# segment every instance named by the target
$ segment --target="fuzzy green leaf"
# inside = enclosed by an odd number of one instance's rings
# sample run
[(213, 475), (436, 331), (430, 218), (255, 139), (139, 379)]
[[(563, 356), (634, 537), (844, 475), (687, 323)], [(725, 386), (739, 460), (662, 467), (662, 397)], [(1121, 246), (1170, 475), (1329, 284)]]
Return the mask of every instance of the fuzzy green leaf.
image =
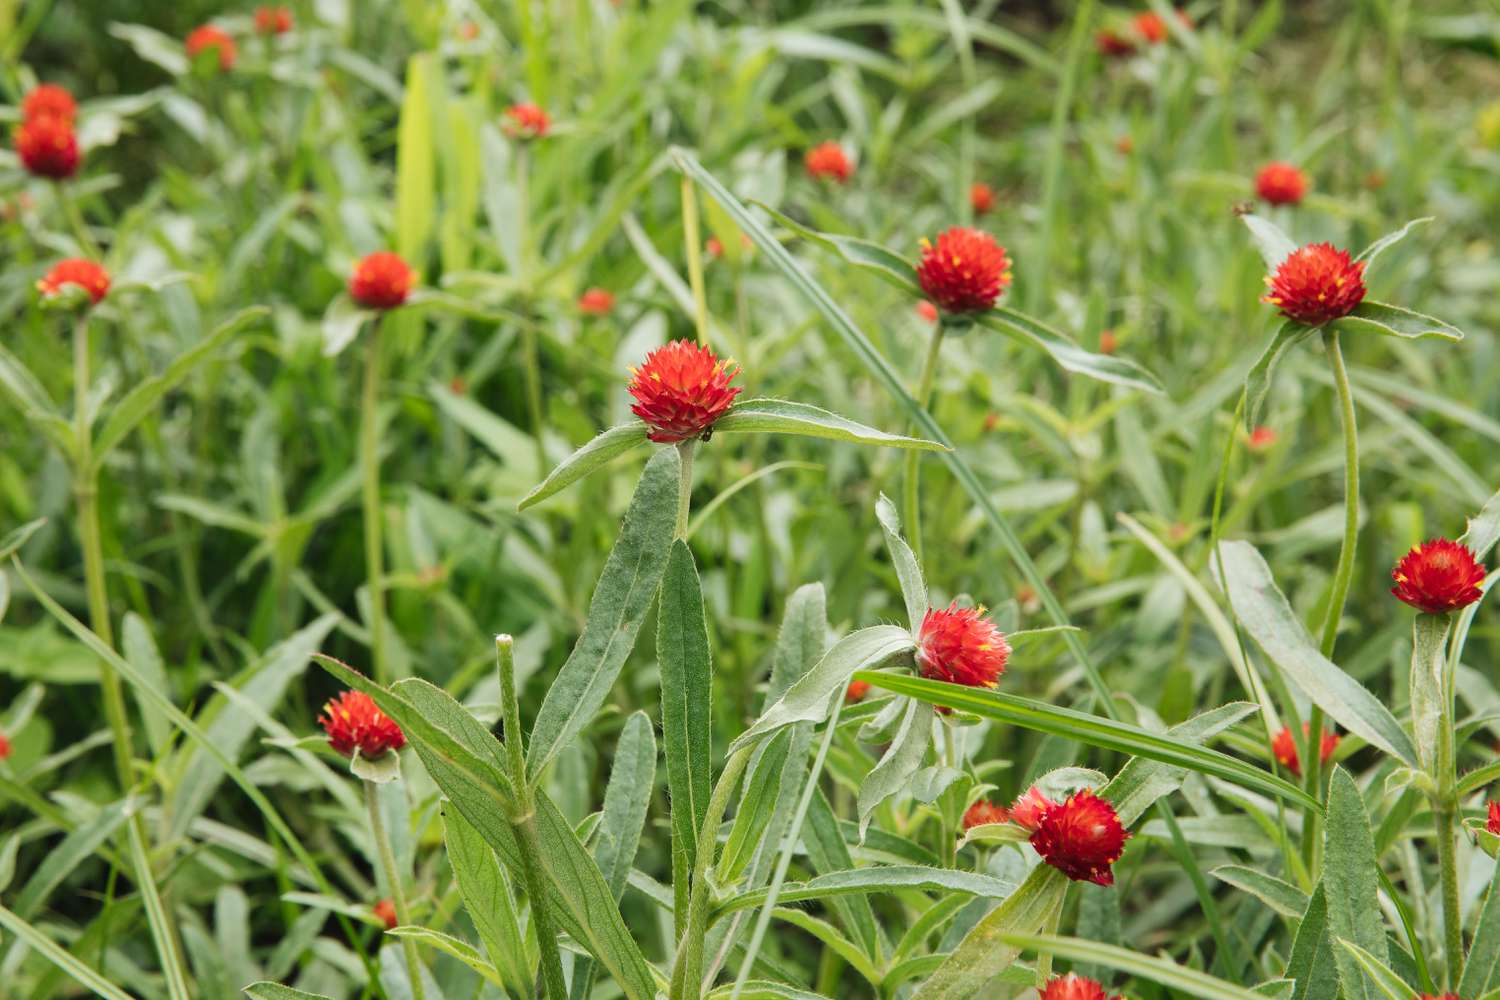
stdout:
[(550, 497), (602, 467), (648, 443), (644, 424), (636, 422), (614, 427), (601, 433), (577, 450), (549, 473), (546, 478), (518, 502), (517, 509), (524, 510)]
[(869, 427), (809, 404), (760, 397), (737, 403), (713, 425), (713, 433), (776, 433), (809, 436), (878, 446), (933, 451), (945, 451), (947, 447), (932, 441), (892, 434)]

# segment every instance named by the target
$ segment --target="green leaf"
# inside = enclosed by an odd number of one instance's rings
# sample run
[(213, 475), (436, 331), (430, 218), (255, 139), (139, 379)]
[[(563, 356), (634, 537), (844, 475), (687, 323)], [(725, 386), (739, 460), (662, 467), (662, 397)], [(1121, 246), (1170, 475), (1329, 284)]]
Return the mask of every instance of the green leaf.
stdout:
[(1353, 334), (1374, 333), (1407, 339), (1440, 338), (1455, 342), (1465, 339), (1462, 331), (1439, 319), (1396, 306), (1366, 299), (1349, 314), (1333, 322), (1333, 328)]
[(1228, 593), (1235, 616), (1264, 652), (1306, 696), (1345, 728), (1414, 768), (1419, 767), (1416, 751), (1405, 731), (1386, 706), (1354, 679), (1321, 654), (1275, 584), (1263, 558), (1250, 542), (1226, 541), (1220, 547)]
[(1008, 307), (998, 306), (975, 317), (982, 325), (1041, 348), (1064, 370), (1105, 382), (1160, 395), (1165, 391), (1156, 376), (1142, 366), (1125, 358), (1094, 353), (1079, 346), (1068, 336), (1041, 321)]
[(509, 882), (486, 840), (462, 814), (451, 810), (443, 810), (442, 817), (447, 860), (452, 868), (467, 912), (492, 962), (503, 978), (507, 987), (517, 995), (530, 995), (532, 987), (529, 969), (525, 961), (524, 937), (515, 909), (516, 892)]
[[(1257, 790), (1318, 811), (1321, 806), (1300, 788), (1261, 769), (1226, 754), (1179, 739), (1106, 718), (990, 690), (963, 686), (911, 676), (865, 671), (855, 676), (876, 686), (937, 705), (965, 711), (989, 719), (1160, 762), (1221, 778), (1248, 789)], [(1251, 706), (1238, 706), (1241, 711)]]
[(1260, 870), (1238, 865), (1222, 865), (1211, 870), (1210, 874), (1231, 885), (1253, 895), (1279, 914), (1292, 919), (1301, 919), (1309, 904), (1309, 899), (1306, 893), (1281, 879)]
[[(953, 892), (994, 899), (1005, 899), (1018, 889), (1013, 881), (951, 869), (919, 866), (873, 866), (823, 874), (801, 883), (784, 883), (777, 896), (778, 904), (836, 898), (840, 896), (917, 890), (935, 892)], [(761, 889), (734, 895), (721, 902), (714, 913), (719, 916), (758, 906), (767, 898), (768, 890)]]
[(650, 720), (644, 712), (637, 711), (629, 717), (616, 743), (600, 822), (595, 832), (594, 856), (617, 902), (623, 894), (640, 842), (655, 781), (656, 763), (656, 743)]
[[(121, 652), (139, 672), (164, 697), (170, 697), (170, 689), (165, 665), (146, 621), (133, 611), (126, 613), (122, 621)], [(171, 726), (165, 715), (150, 701), (138, 696), (137, 701), (152, 752), (159, 755), (165, 752), (171, 738)]]
[[(1378, 861), (1367, 814), (1358, 787), (1345, 769), (1335, 766), (1330, 782), (1324, 852), (1329, 934), (1333, 940), (1343, 939), (1359, 945), (1382, 963), (1388, 960), (1386, 936), (1379, 900)], [(1344, 996), (1350, 1000), (1380, 1000), (1366, 979), (1356, 958), (1346, 950), (1336, 950), (1334, 955)]]
[(1012, 946), (1078, 962), (1091, 962), (1147, 979), (1166, 987), (1173, 993), (1182, 993), (1208, 1000), (1261, 1000), (1261, 994), (1194, 969), (1180, 965), (1166, 958), (1152, 956), (1111, 945), (1069, 937), (1010, 932), (999, 935), (999, 939)]
[(503, 464), (516, 470), (517, 475), (523, 479), (541, 475), (542, 470), (538, 466), (532, 437), (492, 412), (471, 396), (455, 394), (445, 385), (433, 382), (429, 387), (428, 395), (446, 415), (475, 437), (482, 444)]
[(457, 959), (482, 976), (487, 981), (502, 988), (505, 984), (499, 972), (472, 945), (444, 933), (423, 927), (401, 926), (386, 932), (392, 936), (400, 938), (409, 938), (428, 945)]
[(1366, 262), (1366, 273), (1367, 275), (1375, 260), (1380, 254), (1405, 238), (1415, 227), (1434, 221), (1433, 217), (1422, 217), (1410, 221), (1399, 229), (1382, 237), (1371, 244), (1357, 256), (1354, 260)]
[(333, 298), (326, 307), (321, 323), (322, 351), (323, 357), (334, 357), (343, 352), (356, 338), (364, 323), (376, 315), (375, 311), (359, 307), (347, 293), (341, 293)]
[(781, 698), (788, 688), (808, 673), (823, 657), (827, 644), (826, 593), (821, 582), (799, 586), (788, 599), (772, 658), (772, 665), (763, 707), (768, 708)]
[(680, 539), (672, 543), (659, 595), (657, 650), (661, 674), (661, 713), (672, 827), (671, 844), (675, 910), (680, 927), (686, 918), (691, 875), (698, 852), (697, 831), (702, 827), (707, 811), (712, 771), (710, 721), (712, 694), (712, 672), (708, 633), (698, 575), (688, 546)]
[(900, 519), (894, 504), (882, 493), (878, 497), (875, 508), (877, 519), (881, 526), (902, 593), (910, 629), (914, 637), (918, 634), (929, 606), (927, 590), (921, 569), (910, 547), (901, 535)]
[[(829, 875), (853, 869), (854, 865), (839, 821), (835, 816), (825, 796), (820, 789), (812, 798), (802, 834), (803, 845), (813, 870), (820, 875)], [(869, 956), (879, 954), (883, 937), (869, 901), (863, 895), (847, 896), (837, 894), (829, 898), (830, 905), (842, 923)]]
[(1299, 247), (1278, 226), (1263, 217), (1250, 213), (1240, 217), (1249, 230), (1252, 241), (1262, 258), (1268, 272), (1274, 274), (1284, 260)]
[(1259, 358), (1247, 374), (1245, 383), (1246, 401), (1244, 416), (1246, 430), (1252, 430), (1260, 422), (1265, 403), (1270, 391), (1276, 369), (1289, 351), (1315, 333), (1314, 329), (1292, 320), (1287, 320), (1278, 329)]
[(1292, 1000), (1332, 1000), (1337, 996), (1339, 987), (1338, 972), (1328, 932), (1328, 907), (1325, 889), (1321, 881), (1315, 890), (1301, 919), (1285, 974), (1296, 982)]
[(649, 443), (643, 423), (635, 422), (611, 428), (601, 433), (577, 450), (549, 473), (545, 479), (520, 500), (516, 509), (524, 510), (565, 489), (572, 484), (628, 453)]
[(675, 528), (681, 465), (676, 448), (661, 449), (646, 465), (621, 529), (596, 586), (582, 634), (548, 690), (534, 723), (527, 750), (528, 772), (534, 779), (558, 752), (581, 732), (604, 702), (630, 652), (661, 581)]
[(23, 919), (33, 918), (59, 884), (107, 842), (141, 805), (134, 798), (125, 798), (102, 808), (90, 819), (73, 830), (48, 852), (15, 897), (13, 902), (17, 915)]
[[(823, 995), (773, 981), (751, 979), (746, 981), (738, 991), (739, 1000), (829, 1000)], [(705, 996), (705, 1000), (729, 1000), (735, 989), (735, 984), (725, 984), (709, 991)]]
[(889, 283), (902, 290), (917, 296), (924, 295), (917, 281), (914, 265), (898, 254), (874, 242), (847, 236), (820, 232), (804, 226), (765, 204), (758, 202), (752, 202), (785, 227), (799, 236), (834, 252), (851, 264), (873, 272)]
[(861, 834), (867, 828), (874, 810), (884, 801), (900, 792), (921, 767), (932, 737), (932, 723), (934, 713), (931, 707), (919, 701), (909, 700), (905, 705), (899, 725), (886, 751), (860, 784), (857, 805)]
[(1500, 988), (1500, 865), (1497, 865), (1491, 880), (1486, 900), (1475, 926), (1467, 963), (1457, 991), (1462, 996), (1480, 996)]
[(719, 858), (716, 877), (723, 885), (736, 883), (756, 854), (762, 850), (762, 839), (771, 822), (779, 800), (783, 777), (793, 773), (800, 777), (805, 773), (806, 767), (789, 767), (789, 754), (796, 728), (788, 727), (779, 731), (759, 749), (739, 797), (734, 819)]
[(1412, 730), (1419, 761), (1428, 774), (1436, 774), (1442, 707), (1446, 697), (1444, 676), (1445, 672), (1447, 639), (1451, 630), (1452, 616), (1420, 613), (1414, 618), (1409, 688), (1411, 704)]
[(40, 930), (5, 907), (0, 906), (0, 925), (74, 980), (107, 1000), (134, 1000), (131, 996), (112, 984), (66, 949), (60, 946)]
[(407, 262), (420, 269), (427, 243), (431, 236), (436, 212), (436, 180), (433, 126), (435, 105), (434, 78), (438, 70), (434, 53), (420, 52), (409, 58), (397, 134), (396, 173), (396, 250)]
[(23, 524), (0, 537), (0, 560), (8, 559), (21, 549), (31, 537), (47, 523), (48, 518), (42, 517)]
[[(1113, 803), (1122, 823), (1128, 826), (1140, 818), (1153, 803), (1180, 787), (1189, 770), (1139, 756), (1127, 762), (1099, 794)], [(1206, 742), (1252, 713), (1255, 706), (1245, 703), (1232, 703), (1201, 713), (1168, 730), (1166, 736), (1190, 745)]]
[(1412, 1000), (1414, 993), (1411, 987), (1383, 962), (1358, 945), (1339, 936), (1337, 943), (1351, 954), (1370, 982), (1382, 992), (1388, 1000)]
[(858, 423), (812, 405), (784, 400), (758, 398), (737, 403), (713, 425), (713, 433), (776, 433), (809, 436), (879, 446), (944, 452), (946, 446), (931, 441), (887, 433)]
[[(1469, 519), (1465, 533), (1460, 540), (1473, 551), (1477, 560), (1483, 560), (1500, 537), (1500, 491), (1496, 491), (1485, 503), (1479, 513)], [(7, 543), (0, 543), (0, 554), (4, 553)]]

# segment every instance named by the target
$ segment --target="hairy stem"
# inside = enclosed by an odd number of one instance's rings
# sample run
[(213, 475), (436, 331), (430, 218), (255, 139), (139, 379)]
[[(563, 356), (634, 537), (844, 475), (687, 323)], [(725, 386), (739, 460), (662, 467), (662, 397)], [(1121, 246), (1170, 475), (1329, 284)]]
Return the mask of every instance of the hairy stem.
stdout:
[(368, 334), (362, 387), (359, 443), (362, 478), (362, 508), (367, 579), (370, 605), (370, 645), (373, 674), (377, 682), (384, 684), (390, 681), (385, 652), (385, 608), (383, 588), (383, 554), (378, 425), (378, 392), (381, 375), (381, 320), (377, 316)]
[[(367, 780), (363, 782), (372, 835), (380, 863), (400, 925), (409, 927), (412, 923), (402, 880), (390, 842), (380, 805), (378, 784)], [(401, 942), (413, 997), (417, 1000), (424, 1000), (425, 996), (419, 957), (415, 940), (408, 937), (402, 937)]]
[(677, 446), (681, 462), (681, 475), (674, 538), (686, 540), (688, 536), (688, 528), (691, 498), (694, 451), (695, 440), (681, 441)]

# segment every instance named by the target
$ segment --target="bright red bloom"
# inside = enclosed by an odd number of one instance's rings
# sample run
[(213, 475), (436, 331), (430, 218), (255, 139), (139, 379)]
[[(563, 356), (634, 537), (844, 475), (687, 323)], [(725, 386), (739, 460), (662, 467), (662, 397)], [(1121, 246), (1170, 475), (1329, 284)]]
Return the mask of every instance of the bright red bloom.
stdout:
[(1057, 808), (1058, 804), (1041, 793), (1037, 787), (1033, 786), (1014, 801), (1008, 812), (1009, 820), (1034, 833), (1040, 825), (1043, 817), (1049, 809)]
[(237, 54), (237, 48), (234, 39), (226, 32), (214, 25), (203, 25), (193, 30), (185, 39), (185, 50), (190, 59), (196, 59), (203, 51), (216, 50), (219, 70), (228, 71), (233, 67)]
[(1167, 40), (1169, 32), (1168, 26), (1158, 13), (1148, 11), (1137, 14), (1132, 21), (1132, 26), (1137, 34), (1153, 45)]
[(921, 319), (929, 323), (936, 323), (939, 317), (939, 312), (936, 306), (930, 301), (924, 299), (918, 302), (916, 310)]
[(392, 899), (382, 899), (372, 908), (375, 917), (383, 922), (388, 930), (398, 926), (398, 918)]
[(259, 33), (265, 35), (278, 35), (290, 32), (293, 26), (293, 16), (291, 10), (284, 6), (260, 6), (255, 13), (255, 30)]
[(946, 312), (959, 313), (982, 311), (991, 308), (1011, 281), (1010, 263), (1005, 250), (986, 232), (964, 227), (952, 227), (938, 236), (935, 244), (923, 240), (922, 259), (916, 269), (920, 285), (927, 296)]
[(1096, 47), (1101, 54), (1110, 57), (1121, 57), (1131, 55), (1135, 50), (1134, 42), (1113, 30), (1107, 29), (1099, 32), (1096, 36)]
[(57, 180), (70, 178), (77, 172), (81, 159), (76, 133), (70, 121), (54, 116), (39, 116), (23, 122), (15, 131), (15, 150), (25, 169), (36, 176)]
[(862, 700), (868, 693), (870, 689), (869, 682), (861, 680), (855, 680), (850, 682), (846, 690), (845, 699), (847, 703), (856, 703)]
[(76, 119), (77, 108), (75, 100), (66, 88), (53, 84), (40, 84), (27, 93), (21, 104), (22, 120), (29, 121), (43, 117), (57, 118), (71, 125)]
[(829, 179), (842, 183), (847, 182), (854, 170), (852, 162), (841, 145), (834, 141), (826, 141), (806, 151), (805, 157), (805, 168), (809, 176), (815, 179)]
[(1301, 201), (1309, 187), (1309, 180), (1301, 170), (1292, 164), (1280, 161), (1273, 161), (1262, 167), (1255, 178), (1256, 191), (1259, 197), (1272, 205), (1296, 204)]
[(1041, 990), (1039, 1000), (1121, 1000), (1117, 997), (1110, 997), (1102, 985), (1096, 981), (1071, 972), (1066, 975), (1055, 977)]
[(916, 659), (923, 677), (969, 686), (993, 688), (1003, 672), (1011, 650), (1004, 636), (994, 624), (983, 617), (984, 608), (960, 608), (956, 601), (945, 609), (929, 608), (920, 629)]
[(45, 296), (50, 298), (60, 295), (65, 286), (72, 285), (82, 288), (96, 305), (107, 295), (111, 281), (108, 272), (97, 263), (85, 259), (69, 258), (61, 261), (54, 265), (44, 277), (37, 282), (37, 288)]
[(1274, 275), (1265, 279), (1271, 291), (1260, 301), (1277, 306), (1285, 317), (1310, 326), (1320, 326), (1351, 313), (1363, 299), (1366, 291), (1363, 281), (1364, 262), (1352, 262), (1347, 251), (1339, 250), (1327, 242), (1305, 245), (1291, 253), (1279, 266)]
[(979, 799), (969, 806), (962, 817), (962, 829), (968, 830), (976, 826), (989, 824), (1004, 823), (1008, 821), (1009, 815), (1006, 809), (996, 805), (985, 799)]
[(670, 443), (704, 437), (731, 406), (741, 389), (729, 384), (740, 369), (731, 360), (720, 361), (710, 347), (679, 339), (650, 353), (641, 366), (629, 369), (633, 378), (627, 388), (636, 401), (631, 411), (646, 423), (650, 441)]
[(1440, 995), (1424, 994), (1419, 994), (1415, 1000), (1463, 1000), (1459, 995), (1452, 993), (1445, 993)]
[(607, 290), (599, 287), (593, 287), (584, 292), (578, 300), (578, 310), (588, 315), (603, 316), (611, 312), (615, 300), (614, 295)]
[(1487, 831), (1492, 834), (1500, 835), (1500, 802), (1495, 801), (1491, 801), (1488, 805)]
[(1132, 835), (1123, 828), (1114, 806), (1089, 790), (1082, 790), (1069, 797), (1064, 803), (1044, 811), (1030, 842), (1044, 860), (1073, 880), (1088, 881), (1105, 886), (1113, 884), (1112, 864), (1120, 858), (1125, 842)]
[(0, 732), (0, 762), (8, 759), (12, 752), (12, 745), (10, 740), (4, 732)]
[(991, 186), (983, 182), (976, 182), (971, 186), (970, 193), (971, 207), (976, 214), (985, 214), (993, 208), (996, 200), (996, 196)]
[(348, 284), (349, 293), (358, 304), (367, 308), (386, 310), (398, 307), (405, 302), (415, 282), (415, 273), (399, 255), (387, 250), (370, 254), (357, 263)]
[(358, 750), (361, 757), (372, 760), (389, 751), (397, 751), (405, 746), (406, 740), (400, 727), (380, 710), (369, 695), (358, 691), (345, 691), (339, 697), (328, 700), (318, 720), (328, 735), (331, 748), (346, 758)]
[(1248, 439), (1248, 447), (1253, 451), (1263, 451), (1273, 446), (1278, 439), (1277, 431), (1267, 426), (1261, 425), (1254, 428)]
[[(1283, 727), (1272, 740), (1272, 751), (1276, 759), (1294, 775), (1300, 777), (1301, 773), (1298, 746), (1289, 728)], [(1325, 764), (1331, 759), (1342, 737), (1332, 730), (1323, 733), (1320, 739), (1319, 754), (1320, 762)], [(1304, 740), (1309, 733), (1309, 724), (1304, 722), (1302, 726)]]
[(1390, 592), (1403, 602), (1429, 614), (1444, 614), (1474, 603), (1484, 595), (1479, 587), (1486, 575), (1485, 567), (1476, 560), (1472, 551), (1460, 543), (1441, 538), (1433, 539), (1413, 547), (1400, 561), (1391, 574), (1396, 584)]
[(504, 131), (513, 138), (528, 139), (540, 138), (548, 133), (551, 123), (548, 114), (534, 103), (517, 103), (505, 109), (506, 120), (503, 125)]
[(1100, 332), (1099, 339), (1099, 351), (1101, 354), (1110, 355), (1114, 354), (1118, 346), (1118, 337), (1113, 329), (1105, 329)]

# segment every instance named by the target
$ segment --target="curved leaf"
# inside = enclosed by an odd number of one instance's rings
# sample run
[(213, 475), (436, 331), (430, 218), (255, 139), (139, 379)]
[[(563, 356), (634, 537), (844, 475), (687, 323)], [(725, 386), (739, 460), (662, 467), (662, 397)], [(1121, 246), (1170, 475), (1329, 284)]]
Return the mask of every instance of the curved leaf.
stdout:
[(1462, 331), (1439, 319), (1400, 307), (1366, 299), (1349, 314), (1333, 322), (1334, 328), (1355, 334), (1369, 332), (1408, 339), (1439, 338), (1456, 342), (1465, 339)]
[(1012, 946), (1074, 961), (1098, 964), (1150, 980), (1171, 990), (1208, 1000), (1265, 1000), (1261, 994), (1192, 968), (1180, 965), (1165, 958), (1147, 955), (1120, 947), (1076, 938), (1011, 932), (999, 935), (1000, 939)]
[(1263, 352), (1247, 374), (1245, 383), (1246, 403), (1244, 416), (1246, 430), (1253, 429), (1260, 421), (1265, 402), (1270, 390), (1276, 368), (1290, 350), (1317, 331), (1293, 320), (1288, 320), (1280, 326)]
[[(800, 902), (847, 895), (914, 890), (957, 893), (1003, 900), (1018, 889), (1013, 881), (951, 869), (916, 866), (873, 866), (820, 875), (805, 882), (783, 884), (777, 897), (778, 903)], [(715, 914), (719, 916), (760, 905), (767, 898), (768, 890), (760, 889), (732, 896), (722, 902)]]
[(779, 433), (817, 437), (879, 446), (934, 451), (950, 450), (946, 446), (932, 441), (892, 434), (869, 427), (809, 404), (783, 400), (761, 398), (739, 402), (713, 426), (713, 433)]
[(800, 236), (838, 254), (848, 263), (872, 271), (894, 286), (917, 296), (924, 295), (917, 281), (915, 268), (910, 262), (893, 251), (873, 242), (853, 237), (821, 232), (806, 227), (771, 207), (760, 202), (752, 202), (785, 227)]
[(1241, 216), (1242, 221), (1250, 231), (1251, 238), (1269, 273), (1274, 273), (1285, 259), (1297, 249), (1297, 244), (1276, 225), (1263, 217), (1250, 213)]
[(561, 491), (577, 481), (628, 453), (649, 443), (643, 423), (637, 422), (611, 428), (601, 433), (577, 450), (555, 468), (516, 505), (518, 511), (527, 509)]
[(1091, 352), (1079, 346), (1063, 333), (1034, 318), (1007, 307), (998, 306), (976, 316), (977, 321), (993, 330), (1017, 337), (1046, 351), (1059, 366), (1066, 370), (1105, 382), (1132, 388), (1159, 395), (1165, 391), (1155, 375), (1138, 364), (1125, 358)]

